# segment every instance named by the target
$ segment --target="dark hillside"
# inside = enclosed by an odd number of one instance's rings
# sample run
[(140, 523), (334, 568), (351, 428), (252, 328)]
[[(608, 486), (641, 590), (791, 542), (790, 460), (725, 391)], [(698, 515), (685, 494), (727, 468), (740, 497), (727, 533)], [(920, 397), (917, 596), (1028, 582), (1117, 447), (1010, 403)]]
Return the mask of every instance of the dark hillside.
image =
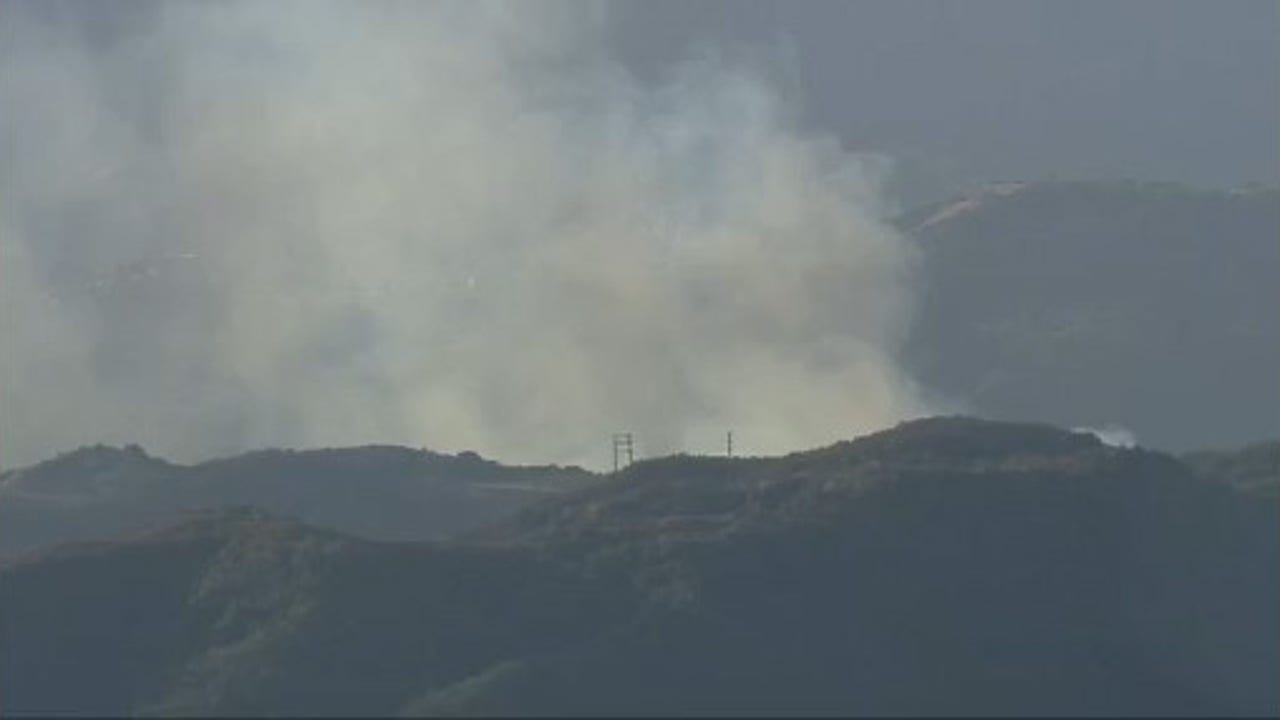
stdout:
[(1251, 445), (1235, 451), (1203, 451), (1185, 454), (1182, 459), (1203, 476), (1229, 483), (1244, 490), (1261, 494), (1280, 501), (1280, 440)]
[(351, 539), (245, 511), (201, 517), (170, 530), (119, 542), (68, 547), (27, 558), (4, 569), (0, 584), (0, 709), (6, 713), (209, 714), (731, 714), (1258, 715), (1280, 711), (1280, 516), (1273, 502), (1158, 453), (1108, 447), (1089, 434), (960, 418), (934, 418), (813, 451), (764, 460), (678, 457), (642, 462), (597, 485), (528, 506), (506, 522), (453, 544), (380, 543)]
[(150, 456), (136, 446), (122, 449), (98, 446), (81, 448), (36, 465), (0, 473), (0, 556), (5, 557), (67, 541), (99, 540), (177, 522), (188, 511), (248, 506), (374, 540), (438, 540), (491, 523), (543, 496), (565, 492), (595, 481), (595, 476), (578, 468), (505, 466), (468, 452), (454, 456), (401, 447), (377, 446), (300, 451), (266, 450), (189, 466), (175, 465)]

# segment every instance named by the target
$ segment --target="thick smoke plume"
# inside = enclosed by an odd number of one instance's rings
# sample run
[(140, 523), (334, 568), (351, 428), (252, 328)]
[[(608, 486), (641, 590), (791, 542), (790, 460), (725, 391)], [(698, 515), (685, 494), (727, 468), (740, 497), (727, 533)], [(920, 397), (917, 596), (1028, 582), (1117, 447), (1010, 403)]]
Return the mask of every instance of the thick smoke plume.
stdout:
[(881, 164), (797, 127), (793, 105), (760, 74), (705, 55), (682, 63), (660, 87), (640, 83), (607, 53), (610, 18), (596, 6), (276, 2), (112, 5), (86, 20), (95, 3), (5, 3), (0, 71), (2, 262), (0, 266), (0, 463), (12, 467), (86, 442), (134, 443), (185, 460), (261, 446), (308, 446), (387, 442), (451, 451), (471, 449), (509, 461), (606, 463), (610, 432), (632, 430), (643, 453), (718, 451), (729, 428), (743, 452), (769, 453), (810, 446), (882, 426), (917, 412), (914, 393), (892, 361), (907, 320), (910, 252), (882, 217)]

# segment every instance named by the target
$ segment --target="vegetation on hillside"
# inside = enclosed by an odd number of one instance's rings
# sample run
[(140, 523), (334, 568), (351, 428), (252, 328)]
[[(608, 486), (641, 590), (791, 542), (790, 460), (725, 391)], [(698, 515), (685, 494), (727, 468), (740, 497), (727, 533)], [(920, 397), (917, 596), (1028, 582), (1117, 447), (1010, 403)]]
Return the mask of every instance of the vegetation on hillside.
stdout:
[(888, 714), (1274, 714), (1280, 705), (1274, 679), (1280, 663), (1280, 520), (1271, 501), (1200, 474), (1163, 453), (1107, 447), (1092, 436), (1045, 427), (937, 417), (814, 451), (769, 460), (675, 457), (640, 463), (602, 483), (537, 503), (497, 526), (450, 544), (369, 542), (289, 523), (251, 510), (202, 516), (175, 528), (125, 541), (66, 547), (26, 558), (5, 568), (0, 587), (0, 707), (5, 713), (154, 714)]

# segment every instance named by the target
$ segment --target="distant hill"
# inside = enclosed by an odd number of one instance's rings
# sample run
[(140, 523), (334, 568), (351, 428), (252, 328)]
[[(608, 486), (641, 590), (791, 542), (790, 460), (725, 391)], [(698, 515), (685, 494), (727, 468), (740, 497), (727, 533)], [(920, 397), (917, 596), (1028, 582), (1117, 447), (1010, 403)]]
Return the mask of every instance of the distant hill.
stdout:
[(559, 467), (507, 467), (467, 452), (456, 456), (389, 446), (299, 451), (268, 450), (189, 466), (176, 465), (151, 456), (137, 446), (118, 448), (99, 446), (81, 448), (33, 466), (0, 473), (0, 555), (5, 557), (67, 541), (99, 539), (174, 523), (191, 511), (239, 506), (256, 507), (312, 524), (372, 539), (403, 540), (440, 539), (493, 522), (546, 493), (563, 492), (593, 481), (594, 475), (580, 469)]
[(1269, 496), (1273, 499), (1280, 500), (1280, 440), (1251, 445), (1237, 451), (1202, 451), (1190, 453), (1183, 456), (1184, 461), (1204, 476), (1232, 484), (1244, 490)]
[(984, 417), (1047, 422), (1068, 427), (1118, 424), (1133, 431), (1144, 445), (1178, 451), (1234, 446), (1280, 437), (1280, 234), (1280, 188), (1262, 188), (1234, 191), (1205, 191), (1158, 183), (1041, 182), (994, 185), (982, 192), (912, 211), (898, 222), (920, 248), (923, 260), (917, 314), (903, 355), (910, 371), (938, 398)]
[(499, 525), (447, 544), (370, 542), (242, 511), (206, 515), (132, 539), (55, 548), (8, 564), (0, 577), (0, 708), (4, 713), (285, 715), (838, 714), (1044, 715), (1048, 714), (1275, 715), (1280, 706), (1280, 514), (1271, 500), (1193, 470), (1167, 454), (1105, 446), (1093, 436), (1045, 427), (937, 417), (821, 449), (767, 460), (674, 457), (638, 463), (612, 478), (530, 505)]

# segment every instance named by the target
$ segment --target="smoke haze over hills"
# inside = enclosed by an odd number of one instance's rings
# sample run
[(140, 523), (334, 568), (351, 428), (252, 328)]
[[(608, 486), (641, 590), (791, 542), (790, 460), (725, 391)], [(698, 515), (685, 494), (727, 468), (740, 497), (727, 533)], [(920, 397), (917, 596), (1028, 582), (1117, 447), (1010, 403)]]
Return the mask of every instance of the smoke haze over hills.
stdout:
[(730, 429), (740, 454), (792, 451), (939, 410), (1088, 427), (1119, 423), (1145, 445), (1179, 451), (1275, 437), (1275, 243), (1280, 194), (1246, 183), (1276, 181), (1276, 57), (1275, 4), (970, 2), (746, 3), (188, 3), (0, 0), (0, 468), (34, 463), (86, 443), (136, 444), (183, 463), (269, 446), (303, 447), (389, 443), (453, 452), (469, 449), (509, 462), (608, 464), (608, 434), (633, 431), (640, 455), (719, 451)]
[(473, 2), (374, 0), (0, 0), (0, 716), (596, 715), (1275, 716), (1280, 709), (1280, 314), (1280, 135), (1280, 4), (1135, 0), (1121, 4), (991, 0)]
[(635, 430), (647, 453), (716, 447), (730, 426), (743, 452), (771, 452), (826, 442), (919, 413), (921, 404), (891, 359), (906, 327), (912, 253), (883, 218), (880, 160), (848, 153), (832, 138), (799, 130), (789, 101), (767, 73), (702, 53), (656, 88), (636, 82), (602, 42), (611, 19), (578, 6), (309, 3), (135, 5), (113, 33), (85, 35), (74, 5), (6, 3), (0, 68), (3, 134), (0, 393), (0, 464), (11, 467), (84, 442), (135, 442), (181, 461), (252, 447), (393, 442), (445, 450), (472, 449), (508, 460), (604, 463), (601, 439), (614, 430)]

